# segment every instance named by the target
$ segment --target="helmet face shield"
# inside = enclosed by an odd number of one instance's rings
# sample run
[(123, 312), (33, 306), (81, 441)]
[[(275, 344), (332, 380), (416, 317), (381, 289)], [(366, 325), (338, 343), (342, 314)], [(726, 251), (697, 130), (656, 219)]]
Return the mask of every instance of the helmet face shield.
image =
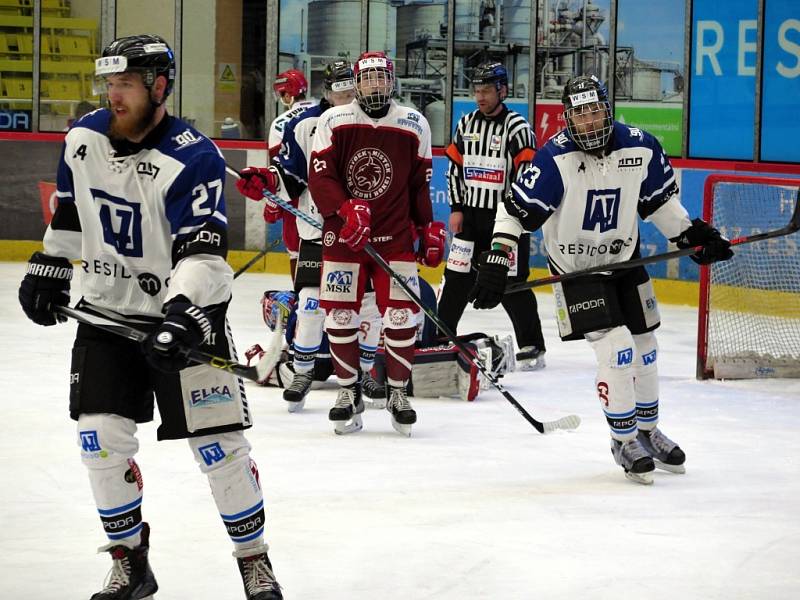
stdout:
[(585, 151), (601, 150), (608, 144), (613, 130), (613, 123), (611, 109), (605, 87), (594, 77), (587, 77), (583, 76), (571, 80), (565, 88), (562, 100), (565, 109), (564, 116), (567, 123), (568, 134), (578, 147)]
[(392, 61), (381, 52), (369, 52), (361, 55), (355, 65), (355, 75), (356, 97), (364, 111), (374, 111), (383, 109), (389, 104), (394, 90), (394, 71)]
[(129, 67), (126, 56), (105, 56), (95, 60), (95, 72), (92, 83), (93, 95), (105, 95), (107, 92), (107, 77), (113, 75), (119, 75), (125, 73), (136, 73), (141, 76), (143, 84), (149, 88), (154, 84), (158, 74), (156, 68), (140, 67)]

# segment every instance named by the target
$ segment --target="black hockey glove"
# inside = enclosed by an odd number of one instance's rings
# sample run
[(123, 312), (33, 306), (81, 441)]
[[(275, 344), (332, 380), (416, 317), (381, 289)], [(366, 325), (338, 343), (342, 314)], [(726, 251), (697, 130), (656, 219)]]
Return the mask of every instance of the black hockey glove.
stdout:
[(55, 311), (56, 307), (69, 305), (70, 296), (70, 283), (73, 273), (73, 268), (69, 261), (65, 258), (50, 256), (36, 251), (29, 260), (26, 274), (20, 285), (18, 295), (21, 306), (26, 315), (34, 322), (40, 325), (47, 326), (54, 325), (58, 322), (65, 322), (67, 317)]
[(510, 264), (510, 258), (507, 252), (500, 250), (491, 250), (482, 253), (479, 260), (479, 270), (476, 282), (469, 295), (468, 299), (476, 309), (488, 309), (493, 308), (499, 304), (504, 296)]
[(700, 265), (707, 265), (719, 261), (724, 261), (734, 257), (730, 242), (720, 234), (720, 232), (701, 219), (694, 219), (691, 226), (677, 237), (672, 239), (680, 249), (698, 246), (703, 246), (702, 250), (690, 256), (693, 261)]
[(144, 341), (145, 356), (149, 364), (158, 370), (169, 373), (177, 372), (189, 366), (190, 362), (186, 355), (188, 350), (196, 349), (204, 342), (209, 342), (212, 329), (212, 324), (207, 314), (202, 308), (191, 303), (183, 296), (179, 296), (165, 305), (166, 313), (164, 319), (157, 329)]

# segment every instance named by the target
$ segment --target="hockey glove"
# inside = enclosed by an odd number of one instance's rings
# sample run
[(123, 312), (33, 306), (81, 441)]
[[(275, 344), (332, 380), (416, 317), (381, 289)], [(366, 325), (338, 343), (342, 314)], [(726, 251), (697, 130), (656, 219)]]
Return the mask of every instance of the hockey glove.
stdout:
[(272, 170), (268, 168), (247, 167), (241, 171), (240, 178), (236, 182), (236, 186), (242, 195), (254, 200), (259, 201), (264, 198), (263, 191), (265, 189), (271, 193), (275, 194), (279, 187), (279, 182), (278, 175)]
[(704, 246), (700, 251), (690, 256), (693, 261), (700, 265), (707, 265), (719, 261), (724, 261), (734, 257), (730, 242), (720, 234), (720, 232), (701, 219), (694, 219), (691, 226), (678, 237), (672, 239), (680, 249), (699, 246)]
[(341, 205), (337, 213), (344, 221), (343, 225), (340, 232), (340, 236), (345, 243), (355, 252), (362, 250), (369, 240), (371, 230), (370, 226), (371, 210), (367, 201), (356, 199), (350, 199)]
[(419, 228), (419, 246), (417, 254), (417, 262), (428, 267), (437, 267), (443, 259), (446, 239), (445, 225), (441, 222), (435, 221)]
[(18, 294), (19, 301), (25, 314), (35, 323), (45, 326), (50, 326), (67, 320), (66, 316), (56, 312), (56, 307), (69, 305), (70, 296), (70, 283), (73, 273), (73, 268), (69, 261), (65, 258), (51, 256), (35, 251), (28, 263), (26, 274), (21, 283)]
[(508, 274), (511, 262), (507, 252), (498, 249), (494, 249), (482, 253), (479, 260), (479, 270), (476, 282), (469, 295), (468, 299), (476, 309), (488, 309), (493, 308), (499, 304), (503, 298), (506, 286)]
[(146, 359), (151, 366), (161, 371), (169, 373), (177, 372), (189, 366), (190, 362), (186, 356), (188, 350), (197, 349), (203, 342), (208, 343), (211, 335), (212, 325), (207, 313), (200, 307), (190, 303), (185, 297), (179, 296), (165, 304), (166, 314), (160, 326), (144, 341), (144, 348)]

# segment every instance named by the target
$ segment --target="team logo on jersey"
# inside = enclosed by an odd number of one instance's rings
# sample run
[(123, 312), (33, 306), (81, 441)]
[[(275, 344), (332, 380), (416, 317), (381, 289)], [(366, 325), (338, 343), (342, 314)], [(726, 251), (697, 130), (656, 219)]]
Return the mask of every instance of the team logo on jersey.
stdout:
[(161, 168), (150, 162), (139, 162), (136, 166), (136, 170), (137, 174), (151, 177), (154, 181), (155, 180)]
[(599, 232), (603, 233), (617, 228), (620, 199), (620, 188), (615, 189), (593, 190), (588, 190), (582, 229), (588, 231), (593, 231), (599, 227)]
[(162, 285), (159, 278), (155, 274), (145, 272), (137, 275), (137, 279), (140, 289), (147, 294), (151, 296), (156, 296), (162, 290)]
[(330, 231), (329, 231), (325, 233), (323, 240), (323, 244), (326, 246), (332, 246), (336, 240), (336, 234)]
[(372, 200), (384, 194), (392, 184), (393, 172), (391, 162), (384, 152), (376, 148), (365, 148), (356, 152), (350, 159), (346, 168), (346, 179), (351, 195), (366, 200)]
[(211, 466), (213, 463), (222, 461), (225, 457), (225, 454), (218, 442), (216, 442), (197, 448), (200, 455), (207, 466)]
[(619, 159), (618, 164), (618, 169), (633, 169), (642, 167), (643, 163), (643, 157), (625, 157)]
[(195, 144), (201, 142), (203, 138), (202, 136), (198, 137), (191, 130), (187, 129), (186, 130), (172, 138), (178, 146), (177, 150), (181, 150), (185, 148)]
[(139, 258), (143, 257), (142, 236), (142, 217), (140, 204), (133, 203), (119, 197), (113, 196), (101, 190), (89, 188), (98, 210), (98, 214), (102, 227), (103, 241), (113, 247), (120, 255)]
[(657, 349), (650, 352), (642, 355), (643, 365), (649, 365), (655, 363), (657, 355)]

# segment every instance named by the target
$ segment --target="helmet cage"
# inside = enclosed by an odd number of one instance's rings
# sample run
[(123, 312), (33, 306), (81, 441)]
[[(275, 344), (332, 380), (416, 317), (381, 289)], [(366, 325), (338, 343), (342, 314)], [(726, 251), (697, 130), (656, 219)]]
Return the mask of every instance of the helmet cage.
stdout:
[(394, 90), (394, 70), (392, 62), (383, 53), (374, 52), (363, 54), (357, 61), (354, 69), (355, 79), (356, 97), (361, 107), (366, 111), (374, 111), (383, 109), (389, 104)]
[[(588, 151), (600, 150), (608, 144), (613, 130), (613, 125), (609, 100), (599, 97), (596, 90), (588, 90), (569, 95), (569, 104), (565, 107), (564, 114), (567, 125), (568, 133), (570, 137), (581, 150)], [(583, 126), (576, 125), (576, 117), (580, 117)], [(586, 115), (593, 115), (588, 120)]]

